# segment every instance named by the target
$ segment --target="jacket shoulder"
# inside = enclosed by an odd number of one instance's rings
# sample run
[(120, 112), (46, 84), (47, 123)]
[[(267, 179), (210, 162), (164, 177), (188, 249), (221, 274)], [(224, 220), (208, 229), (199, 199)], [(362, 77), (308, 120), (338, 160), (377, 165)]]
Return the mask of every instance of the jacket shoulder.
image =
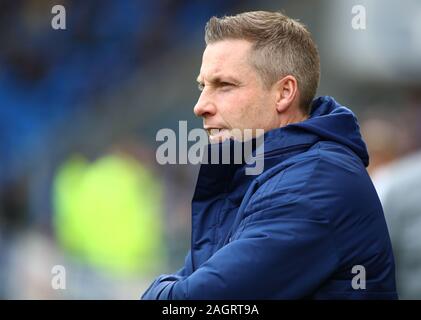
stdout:
[[(339, 199), (343, 202), (348, 202), (350, 198), (356, 198), (364, 192), (376, 197), (375, 190), (360, 158), (348, 148), (337, 143), (324, 141), (316, 144), (308, 150), (292, 157), (280, 163), (257, 179), (257, 187), (247, 206), (248, 214), (269, 208), (279, 206), (310, 202), (312, 207), (316, 208), (317, 204), (323, 204), (324, 208), (328, 203)], [(307, 210), (301, 214), (307, 217)]]

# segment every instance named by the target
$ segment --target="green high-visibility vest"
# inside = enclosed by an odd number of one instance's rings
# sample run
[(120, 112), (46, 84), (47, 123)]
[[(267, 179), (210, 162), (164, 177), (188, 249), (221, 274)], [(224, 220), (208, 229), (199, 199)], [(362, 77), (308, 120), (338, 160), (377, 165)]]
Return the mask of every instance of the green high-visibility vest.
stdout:
[(118, 155), (108, 155), (91, 164), (81, 157), (74, 157), (64, 163), (59, 169), (54, 180), (53, 188), (54, 226), (59, 243), (69, 252), (87, 262), (117, 273), (152, 273), (164, 263), (162, 219), (162, 190), (159, 182), (152, 172), (138, 162), (126, 156)]

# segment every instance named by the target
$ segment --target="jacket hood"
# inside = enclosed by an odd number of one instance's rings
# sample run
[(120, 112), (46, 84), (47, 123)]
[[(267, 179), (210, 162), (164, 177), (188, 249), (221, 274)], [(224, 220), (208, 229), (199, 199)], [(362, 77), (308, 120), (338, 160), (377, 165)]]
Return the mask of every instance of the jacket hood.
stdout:
[(333, 141), (348, 147), (361, 159), (365, 166), (368, 166), (369, 161), (369, 157), (365, 143), (362, 138), (359, 125), (355, 114), (349, 109), (339, 104), (331, 96), (323, 96), (313, 100), (310, 116), (307, 120), (300, 122), (291, 124), (284, 127), (266, 132), (264, 137), (265, 145), (265, 153), (278, 149), (288, 148), (295, 145), (312, 144), (322, 140), (327, 141)]

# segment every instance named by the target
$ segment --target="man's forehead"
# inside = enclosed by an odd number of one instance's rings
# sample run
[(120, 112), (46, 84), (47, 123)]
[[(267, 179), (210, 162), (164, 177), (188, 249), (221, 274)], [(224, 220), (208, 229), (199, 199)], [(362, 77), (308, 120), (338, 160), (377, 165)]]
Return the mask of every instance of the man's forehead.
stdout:
[(229, 81), (236, 81), (244, 72), (242, 74), (241, 69), (232, 66), (232, 68), (222, 68), (219, 66), (212, 67), (212, 66), (208, 68), (208, 67), (202, 65), (199, 75), (197, 77), (197, 81), (199, 82), (203, 82), (205, 78), (208, 82)]
[(229, 76), (234, 77), (239, 72), (244, 71), (248, 66), (248, 53), (251, 46), (251, 43), (245, 40), (222, 40), (208, 45), (203, 54), (201, 69), (198, 78), (199, 81), (202, 77), (220, 78)]

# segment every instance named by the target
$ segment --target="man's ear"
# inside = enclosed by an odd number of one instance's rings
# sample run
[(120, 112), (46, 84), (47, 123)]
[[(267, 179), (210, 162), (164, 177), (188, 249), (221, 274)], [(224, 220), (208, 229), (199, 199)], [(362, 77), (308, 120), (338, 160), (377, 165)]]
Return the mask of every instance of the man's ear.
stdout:
[(295, 77), (291, 75), (287, 75), (275, 84), (276, 96), (276, 107), (277, 111), (281, 113), (287, 110), (291, 106), (298, 96), (298, 83)]

